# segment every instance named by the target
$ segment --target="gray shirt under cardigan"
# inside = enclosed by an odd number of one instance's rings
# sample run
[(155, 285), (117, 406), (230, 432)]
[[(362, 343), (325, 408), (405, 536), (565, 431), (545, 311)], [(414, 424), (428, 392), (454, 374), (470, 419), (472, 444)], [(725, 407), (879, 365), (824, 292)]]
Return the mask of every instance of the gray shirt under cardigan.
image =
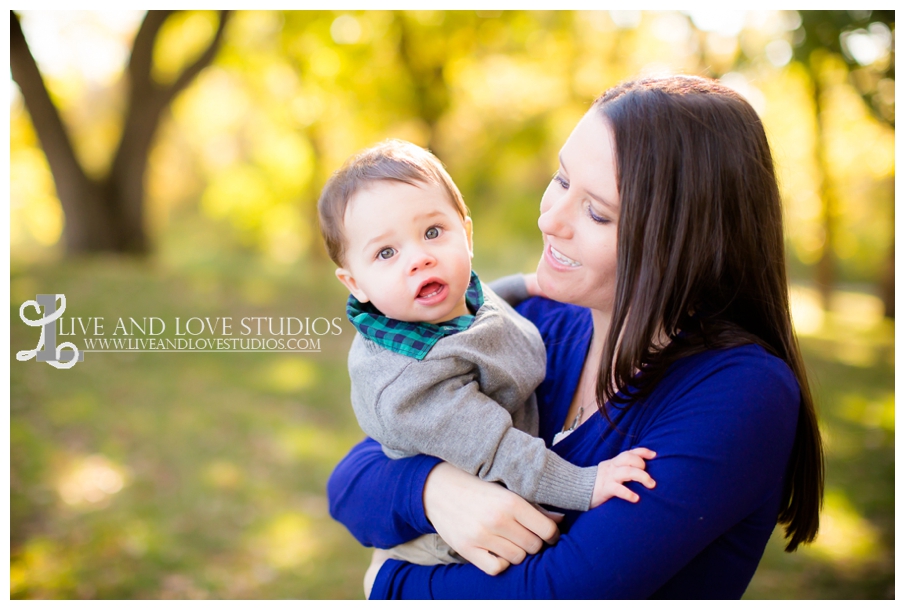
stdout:
[[(499, 482), (528, 501), (584, 512), (589, 508), (598, 467), (577, 467), (546, 448), (544, 441), (538, 438), (538, 414), (534, 390), (545, 377), (545, 348), (537, 329), (483, 283), (484, 301), (469, 329), (440, 339), (422, 360), (395, 353), (356, 333), (349, 356), (352, 404), (362, 430), (381, 444), (385, 453), (393, 459), (419, 454), (432, 455), (485, 480)], [(515, 294), (524, 290), (520, 276), (521, 288), (509, 277), (494, 284), (502, 293)]]

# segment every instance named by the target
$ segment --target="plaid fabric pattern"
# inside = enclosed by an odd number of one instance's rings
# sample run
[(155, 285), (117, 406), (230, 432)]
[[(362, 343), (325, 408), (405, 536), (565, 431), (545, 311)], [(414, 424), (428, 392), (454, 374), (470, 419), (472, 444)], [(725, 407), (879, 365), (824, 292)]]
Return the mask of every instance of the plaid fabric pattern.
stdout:
[(443, 337), (455, 334), (469, 328), (475, 318), (475, 314), (484, 303), (483, 293), (477, 274), (472, 271), (469, 285), (466, 291), (466, 303), (472, 314), (459, 316), (451, 320), (437, 324), (422, 322), (406, 322), (386, 317), (370, 302), (362, 303), (351, 294), (347, 302), (346, 312), (349, 319), (362, 336), (391, 351), (420, 360), (424, 358), (435, 344)]

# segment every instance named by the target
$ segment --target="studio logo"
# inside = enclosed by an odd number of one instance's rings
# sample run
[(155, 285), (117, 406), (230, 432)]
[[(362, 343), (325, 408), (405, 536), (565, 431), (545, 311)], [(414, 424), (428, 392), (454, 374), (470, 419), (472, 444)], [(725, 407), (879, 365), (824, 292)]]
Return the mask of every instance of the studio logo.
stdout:
[[(18, 361), (28, 361), (35, 357), (38, 362), (45, 362), (58, 369), (70, 369), (78, 362), (83, 361), (84, 356), (72, 342), (66, 342), (56, 345), (57, 338), (55, 322), (62, 316), (66, 307), (66, 299), (64, 294), (38, 294), (35, 300), (28, 300), (21, 305), (19, 312), (20, 318), (26, 325), (34, 327), (41, 326), (41, 333), (36, 349), (19, 351), (16, 357)], [(28, 306), (33, 307), (40, 317), (43, 307), (43, 317), (34, 320), (26, 317), (25, 311)], [(63, 349), (72, 349), (72, 357), (65, 361), (61, 359)], [(56, 306), (59, 299), (59, 310)]]

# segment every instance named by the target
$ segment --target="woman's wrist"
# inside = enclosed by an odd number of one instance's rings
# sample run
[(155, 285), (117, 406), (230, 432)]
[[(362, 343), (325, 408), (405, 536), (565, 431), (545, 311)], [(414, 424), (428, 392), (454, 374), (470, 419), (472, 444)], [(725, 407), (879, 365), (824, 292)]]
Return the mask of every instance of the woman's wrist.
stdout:
[(422, 486), (421, 503), (421, 513), (424, 519), (424, 524), (431, 529), (435, 530), (431, 517), (432, 509), (436, 507), (438, 502), (442, 500), (442, 481), (444, 474), (444, 470), (454, 467), (444, 462), (438, 462), (426, 475)]
[(335, 469), (328, 480), (327, 489), (330, 513), (336, 520), (345, 525), (356, 539), (365, 546), (387, 548), (407, 542), (423, 534), (435, 532), (425, 516), (422, 496), (424, 483), (430, 472), (440, 461), (437, 457), (420, 455), (392, 461), (383, 452), (379, 444), (371, 439), (367, 439), (354, 447)]

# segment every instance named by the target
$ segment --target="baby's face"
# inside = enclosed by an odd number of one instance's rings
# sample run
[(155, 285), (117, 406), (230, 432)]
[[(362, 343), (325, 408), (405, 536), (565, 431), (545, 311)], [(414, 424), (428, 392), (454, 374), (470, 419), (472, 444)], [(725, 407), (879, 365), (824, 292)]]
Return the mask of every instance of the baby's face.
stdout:
[(471, 218), (460, 218), (445, 189), (438, 185), (421, 183), (417, 186), (390, 180), (381, 180), (356, 193), (349, 202), (343, 219), (346, 242), (345, 267), (336, 270), (337, 276), (356, 298), (363, 302), (369, 301), (386, 316), (404, 321), (438, 323), (469, 313), (465, 301), (465, 293), (470, 281), (472, 250)]

